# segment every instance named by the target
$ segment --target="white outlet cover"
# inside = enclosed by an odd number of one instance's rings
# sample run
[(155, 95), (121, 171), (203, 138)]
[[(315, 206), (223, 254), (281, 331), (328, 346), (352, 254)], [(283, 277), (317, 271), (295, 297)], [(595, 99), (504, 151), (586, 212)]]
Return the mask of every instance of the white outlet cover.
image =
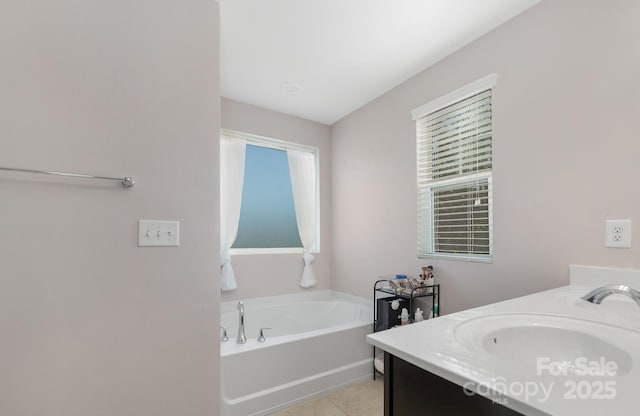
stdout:
[(605, 225), (605, 247), (622, 248), (631, 248), (631, 219), (625, 219), (623, 220), (606, 220)]
[(179, 221), (142, 220), (139, 220), (138, 233), (138, 246), (179, 246)]

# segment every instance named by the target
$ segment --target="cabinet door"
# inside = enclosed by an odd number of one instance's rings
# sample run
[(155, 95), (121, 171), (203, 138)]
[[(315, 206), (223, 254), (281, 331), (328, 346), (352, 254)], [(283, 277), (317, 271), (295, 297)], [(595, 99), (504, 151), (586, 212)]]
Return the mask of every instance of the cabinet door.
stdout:
[(385, 353), (384, 398), (384, 416), (425, 416), (429, 415), (446, 416), (461, 416), (465, 415), (482, 416), (516, 416), (522, 414), (493, 402), (479, 395), (468, 396), (464, 392), (462, 387), (413, 365), (388, 353)]

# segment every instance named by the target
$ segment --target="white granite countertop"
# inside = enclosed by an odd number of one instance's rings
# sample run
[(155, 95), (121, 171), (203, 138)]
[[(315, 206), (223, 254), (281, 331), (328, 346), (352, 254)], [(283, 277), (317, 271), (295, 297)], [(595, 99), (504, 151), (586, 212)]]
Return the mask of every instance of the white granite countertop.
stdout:
[[(417, 323), (372, 334), (366, 337), (369, 343), (421, 368), (466, 388), (467, 394), (479, 394), (526, 415), (636, 415), (640, 413), (640, 307), (633, 302), (618, 295), (607, 298), (599, 306), (579, 299), (593, 288), (610, 283), (621, 283), (639, 289), (640, 271), (618, 270), (571, 266), (571, 285), (464, 311)], [(584, 359), (578, 369), (591, 368), (601, 371), (609, 360), (611, 348), (623, 351), (624, 358), (614, 364), (619, 367), (606, 375), (582, 374), (572, 366), (566, 374), (558, 375), (555, 367), (548, 367), (553, 361), (546, 360), (545, 344), (552, 340), (540, 340), (533, 349), (541, 348), (539, 357), (519, 353), (517, 345), (512, 356), (495, 356), (474, 339), (502, 326), (549, 326), (594, 336), (605, 341), (602, 348), (603, 362)], [(600, 356), (599, 343), (577, 351), (576, 358)]]

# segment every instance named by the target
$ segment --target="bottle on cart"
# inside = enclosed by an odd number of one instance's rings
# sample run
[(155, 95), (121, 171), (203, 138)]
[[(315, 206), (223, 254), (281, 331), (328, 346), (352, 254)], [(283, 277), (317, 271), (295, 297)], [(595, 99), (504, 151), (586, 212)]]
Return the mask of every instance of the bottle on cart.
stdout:
[(402, 312), (400, 316), (401, 324), (402, 325), (407, 325), (409, 322), (409, 314), (407, 309), (403, 307)]
[(434, 299), (434, 303), (429, 315), (429, 319), (440, 316), (439, 315), (439, 307), (438, 303), (436, 299)]
[(423, 311), (422, 311), (419, 306), (416, 310), (416, 311), (414, 314), (414, 322), (424, 321)]

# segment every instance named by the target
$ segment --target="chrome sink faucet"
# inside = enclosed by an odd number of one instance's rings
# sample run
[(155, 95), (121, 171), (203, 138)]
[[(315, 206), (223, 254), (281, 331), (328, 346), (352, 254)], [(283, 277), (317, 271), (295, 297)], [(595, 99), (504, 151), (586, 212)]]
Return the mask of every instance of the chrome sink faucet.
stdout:
[(244, 305), (242, 301), (239, 301), (237, 307), (239, 311), (239, 329), (237, 339), (236, 338), (236, 343), (240, 344), (244, 344), (247, 340), (244, 329)]
[(620, 294), (628, 297), (634, 300), (640, 307), (640, 292), (637, 291), (625, 285), (619, 284), (610, 284), (595, 289), (591, 291), (580, 299), (596, 304), (599, 304), (607, 297), (614, 294)]

